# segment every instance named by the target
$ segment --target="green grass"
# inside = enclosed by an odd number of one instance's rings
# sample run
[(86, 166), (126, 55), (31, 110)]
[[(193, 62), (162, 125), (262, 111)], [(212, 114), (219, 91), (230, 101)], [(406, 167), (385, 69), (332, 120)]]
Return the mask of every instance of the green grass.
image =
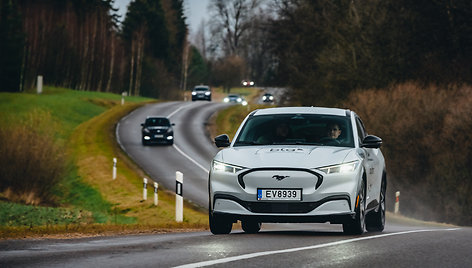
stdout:
[(34, 206), (25, 205), (2, 201), (0, 204), (0, 226), (25, 226), (32, 227), (46, 225), (59, 225), (76, 224), (89, 223), (93, 222), (90, 213), (79, 209), (50, 207)]
[[(30, 93), (0, 93), (0, 120), (4, 123), (14, 123), (22, 118), (26, 117), (30, 112), (41, 111), (48, 111), (61, 127), (61, 130), (57, 133), (60, 138), (67, 139), (78, 125), (103, 112), (112, 105), (121, 101), (121, 95), (107, 93), (83, 91), (78, 91), (61, 88), (50, 87), (46, 86), (42, 94)], [(150, 99), (138, 97), (126, 97), (126, 102), (142, 102)]]
[[(53, 190), (57, 200), (54, 205), (25, 205), (9, 201), (8, 189), (0, 190), (0, 238), (73, 232), (83, 232), (100, 233), (106, 230), (132, 230), (139, 232), (157, 228), (207, 228), (207, 216), (201, 211), (186, 203), (184, 211), (184, 223), (176, 224), (174, 217), (175, 197), (160, 186), (159, 207), (154, 207), (151, 202), (142, 202), (142, 177), (147, 175), (136, 166), (121, 150), (115, 140), (114, 128), (117, 121), (132, 110), (153, 100), (139, 97), (126, 97), (126, 104), (121, 106), (121, 95), (105, 93), (77, 91), (60, 88), (45, 87), (43, 94), (27, 93), (0, 93), (0, 125), (16, 125), (31, 119), (39, 121), (44, 115), (49, 118), (37, 126), (44, 125), (55, 133), (55, 137), (66, 153), (67, 173)], [(110, 181), (112, 157), (118, 157), (118, 177), (116, 181)], [(152, 200), (152, 191), (148, 191), (149, 195), (148, 200)], [(100, 225), (109, 226), (104, 228)]]

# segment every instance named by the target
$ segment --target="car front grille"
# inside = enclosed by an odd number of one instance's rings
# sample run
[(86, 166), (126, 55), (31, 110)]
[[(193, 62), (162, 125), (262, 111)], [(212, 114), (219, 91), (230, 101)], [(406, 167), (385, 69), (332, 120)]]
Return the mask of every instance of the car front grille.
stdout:
[(319, 204), (316, 202), (292, 203), (286, 203), (264, 202), (246, 202), (245, 207), (250, 211), (256, 213), (307, 213), (315, 209)]

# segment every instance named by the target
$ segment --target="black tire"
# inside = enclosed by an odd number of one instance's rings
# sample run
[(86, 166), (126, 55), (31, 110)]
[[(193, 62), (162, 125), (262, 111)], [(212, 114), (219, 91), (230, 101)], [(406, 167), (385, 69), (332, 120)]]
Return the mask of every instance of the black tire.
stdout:
[(212, 233), (216, 235), (223, 234), (228, 234), (231, 232), (232, 228), (232, 221), (231, 221), (220, 215), (214, 215), (213, 216), (211, 212), (209, 212), (209, 222), (211, 234)]
[(382, 232), (384, 229), (385, 225), (385, 221), (386, 199), (386, 189), (387, 185), (386, 178), (385, 173), (382, 179), (380, 195), (379, 200), (379, 206), (377, 211), (373, 211), (366, 216), (366, 227), (367, 231), (372, 232)]
[(242, 229), (247, 233), (254, 234), (259, 232), (261, 228), (262, 223), (252, 220), (243, 220), (241, 223)]
[(147, 145), (147, 143), (143, 138), (142, 140), (142, 145), (145, 146)]
[(363, 177), (361, 184), (361, 186), (358, 193), (358, 205), (356, 201), (357, 206), (355, 210), (356, 214), (354, 219), (350, 220), (347, 222), (343, 223), (343, 230), (345, 234), (354, 235), (359, 235), (364, 233), (366, 229), (365, 218), (365, 181)]

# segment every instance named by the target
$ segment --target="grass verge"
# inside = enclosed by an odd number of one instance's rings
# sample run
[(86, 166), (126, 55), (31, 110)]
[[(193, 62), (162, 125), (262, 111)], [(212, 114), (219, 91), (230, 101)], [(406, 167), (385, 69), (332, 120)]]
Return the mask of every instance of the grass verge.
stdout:
[[(118, 232), (133, 233), (167, 231), (171, 229), (204, 229), (207, 225), (207, 214), (187, 203), (184, 208), (184, 223), (175, 223), (175, 200), (174, 194), (160, 187), (159, 198), (159, 206), (155, 207), (152, 202), (153, 191), (148, 191), (149, 195), (146, 202), (142, 200), (142, 177), (146, 175), (121, 151), (115, 140), (114, 133), (116, 122), (123, 116), (151, 100), (143, 98), (127, 97), (125, 106), (120, 105), (122, 95), (92, 92), (86, 92), (47, 87), (42, 95), (23, 93), (0, 93), (0, 124), (14, 124), (38, 109), (51, 115), (54, 122), (59, 126), (56, 137), (66, 150), (68, 172), (55, 190), (58, 200), (55, 206), (31, 206), (11, 202), (4, 193), (0, 193), (0, 238), (10, 238), (63, 236), (68, 237), (73, 236), (107, 234)], [(118, 158), (118, 178), (113, 181), (111, 177), (113, 156)]]

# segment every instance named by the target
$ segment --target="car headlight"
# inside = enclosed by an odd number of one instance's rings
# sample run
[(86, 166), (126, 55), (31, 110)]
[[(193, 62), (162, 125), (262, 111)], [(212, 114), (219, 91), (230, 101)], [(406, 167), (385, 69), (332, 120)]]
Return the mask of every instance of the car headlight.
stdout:
[(227, 172), (232, 173), (236, 173), (244, 169), (245, 168), (241, 167), (224, 163), (214, 160), (213, 160), (212, 164), (212, 168), (214, 171)]
[(194, 95), (197, 95), (197, 92), (193, 92), (190, 94)]
[(224, 100), (224, 102), (229, 102), (229, 98), (225, 97)]
[(205, 92), (205, 95), (208, 96), (212, 93), (210, 92)]
[(359, 163), (359, 161), (354, 161), (352, 162), (335, 165), (324, 167), (316, 168), (319, 170), (327, 174), (341, 173), (345, 173), (354, 171), (357, 167)]
[(262, 99), (265, 100), (267, 99), (267, 96), (263, 96)]
[(239, 104), (242, 100), (242, 98), (238, 98), (237, 101)]
[(272, 96), (270, 96), (269, 99), (272, 100), (275, 98)]
[(247, 101), (244, 100), (240, 103), (244, 106), (246, 106), (248, 104)]

